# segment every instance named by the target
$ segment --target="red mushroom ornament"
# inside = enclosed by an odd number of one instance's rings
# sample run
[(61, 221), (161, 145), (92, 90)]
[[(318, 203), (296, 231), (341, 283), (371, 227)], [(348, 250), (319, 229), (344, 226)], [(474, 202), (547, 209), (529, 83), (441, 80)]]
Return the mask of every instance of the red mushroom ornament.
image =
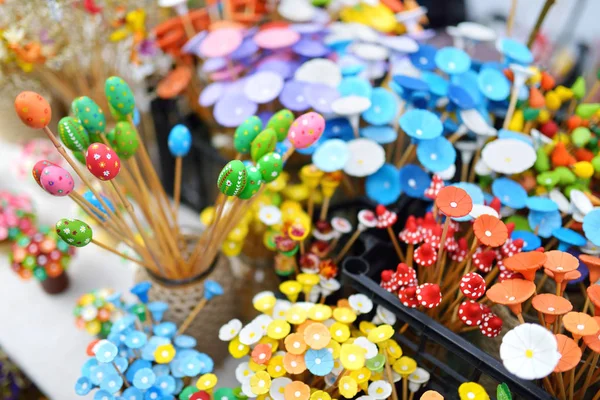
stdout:
[(398, 295), (400, 301), (404, 306), (412, 308), (416, 308), (419, 304), (417, 297), (417, 287), (406, 287), (399, 290)]
[(485, 281), (483, 277), (477, 273), (471, 272), (472, 273), (465, 274), (462, 278), (459, 286), (460, 290), (464, 296), (472, 300), (476, 300), (482, 297), (485, 293), (486, 289), (486, 285)]
[(490, 338), (495, 337), (499, 335), (502, 329), (503, 322), (501, 318), (495, 314), (491, 314), (484, 318), (479, 327), (482, 334)]
[(442, 300), (442, 296), (440, 288), (437, 284), (426, 283), (419, 286), (416, 291), (418, 301), (421, 306), (425, 307), (430, 309), (436, 307), (440, 304)]
[(483, 311), (479, 303), (470, 300), (462, 303), (461, 304), (458, 309), (458, 316), (461, 321), (465, 324), (469, 326), (479, 326), (483, 319)]

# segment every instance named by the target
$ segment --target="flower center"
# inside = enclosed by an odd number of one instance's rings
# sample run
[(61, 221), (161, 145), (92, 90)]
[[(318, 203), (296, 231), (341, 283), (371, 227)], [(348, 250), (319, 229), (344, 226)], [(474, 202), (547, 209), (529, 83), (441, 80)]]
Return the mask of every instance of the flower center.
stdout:
[(585, 325), (581, 324), (578, 324), (577, 327), (578, 331), (579, 329), (580, 331), (585, 329)]
[(475, 395), (473, 392), (469, 392), (467, 395), (468, 398), (471, 399), (475, 399), (476, 396)]
[(294, 396), (299, 398), (301, 396), (301, 392), (300, 391), (296, 391), (294, 394)]
[(318, 358), (316, 359), (315, 360), (315, 364), (319, 365), (321, 364), (321, 360), (322, 359)]
[(450, 203), (450, 207), (455, 208), (457, 207), (457, 203), (453, 201), (453, 202)]
[(348, 359), (352, 362), (356, 361), (356, 356), (354, 354), (350, 354), (348, 357)]
[(485, 234), (487, 237), (491, 237), (492, 235), (491, 231), (487, 230), (486, 229)]
[(525, 356), (528, 358), (533, 358), (534, 352), (533, 354), (533, 350), (529, 349), (528, 348), (525, 352)]

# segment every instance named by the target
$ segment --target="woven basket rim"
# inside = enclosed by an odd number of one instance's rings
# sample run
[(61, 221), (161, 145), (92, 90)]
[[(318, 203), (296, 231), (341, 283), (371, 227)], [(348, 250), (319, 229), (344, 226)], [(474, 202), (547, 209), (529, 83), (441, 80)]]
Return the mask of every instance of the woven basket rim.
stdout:
[(176, 280), (162, 277), (158, 276), (151, 271), (145, 268), (145, 271), (151, 280), (159, 286), (169, 290), (176, 289), (185, 289), (196, 285), (203, 282), (207, 278), (213, 273), (220, 261), (222, 256), (221, 254), (218, 254), (213, 261), (209, 267), (204, 271), (195, 276), (188, 278)]

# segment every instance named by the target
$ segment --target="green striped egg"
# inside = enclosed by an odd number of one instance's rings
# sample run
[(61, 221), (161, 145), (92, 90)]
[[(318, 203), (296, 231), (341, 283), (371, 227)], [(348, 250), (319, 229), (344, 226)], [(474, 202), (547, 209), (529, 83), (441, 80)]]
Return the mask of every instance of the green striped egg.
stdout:
[(71, 107), (74, 114), (78, 118), (85, 129), (89, 134), (91, 142), (96, 143), (101, 142), (100, 135), (105, 133), (106, 121), (105, 116), (101, 108), (90, 98), (85, 95), (74, 100)]
[(245, 187), (238, 197), (244, 200), (248, 199), (258, 192), (263, 182), (262, 175), (256, 166), (246, 166), (247, 178), (247, 182)]
[(115, 76), (110, 76), (105, 83), (105, 94), (109, 103), (116, 112), (122, 115), (128, 115), (132, 113), (135, 106), (135, 102), (133, 94), (129, 86), (122, 78)]
[(246, 154), (250, 152), (251, 144), (258, 135), (262, 130), (262, 121), (256, 116), (251, 116), (244, 121), (236, 130), (234, 134), (234, 146), (237, 152), (242, 154)]
[(116, 124), (114, 129), (109, 133), (108, 138), (112, 147), (119, 156), (124, 159), (128, 159), (134, 155), (139, 146), (139, 141), (136, 130), (132, 127), (130, 123), (125, 121), (121, 121)]
[(286, 139), (289, 129), (295, 118), (293, 113), (287, 109), (282, 109), (273, 115), (269, 120), (267, 124), (267, 128), (273, 129), (276, 133), (278, 142), (281, 142)]
[(217, 185), (220, 191), (227, 196), (238, 196), (244, 189), (247, 182), (247, 173), (245, 165), (240, 160), (233, 160), (226, 165), (218, 176)]
[(90, 226), (84, 222), (76, 219), (61, 219), (56, 224), (56, 232), (60, 238), (70, 245), (76, 247), (84, 247), (92, 241), (93, 232)]
[(87, 150), (90, 144), (89, 135), (78, 119), (71, 117), (64, 117), (59, 121), (58, 126), (59, 136), (63, 144), (69, 149), (75, 152), (81, 152)]
[(252, 142), (250, 151), (252, 160), (256, 162), (263, 156), (266, 154), (274, 151), (277, 143), (277, 137), (273, 129), (267, 128), (258, 135)]

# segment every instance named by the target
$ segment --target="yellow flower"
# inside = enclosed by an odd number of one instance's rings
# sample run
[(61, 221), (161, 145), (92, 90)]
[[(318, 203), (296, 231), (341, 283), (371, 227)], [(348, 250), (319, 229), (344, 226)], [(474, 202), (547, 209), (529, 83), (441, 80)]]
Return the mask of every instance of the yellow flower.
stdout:
[(337, 322), (333, 324), (332, 324), (330, 328), (330, 332), (333, 339), (340, 343), (344, 343), (345, 342), (349, 339), (350, 335), (350, 331), (347, 325), (342, 324), (342, 323)]
[(235, 337), (231, 342), (229, 342), (228, 348), (230, 353), (234, 358), (238, 359), (243, 357), (248, 354), (250, 349), (249, 346), (243, 344), (239, 341), (239, 337)]
[(355, 379), (357, 383), (361, 384), (366, 382), (370, 379), (371, 375), (371, 371), (368, 368), (364, 367), (360, 369), (352, 372), (351, 372), (350, 376), (354, 379)]
[(250, 379), (250, 385), (252, 393), (259, 395), (265, 394), (269, 391), (271, 384), (271, 378), (267, 372), (263, 371), (259, 371), (254, 375)]
[(351, 334), (352, 338), (356, 338), (365, 336), (360, 330), (353, 328), (351, 330)]
[(284, 282), (280, 284), (279, 288), (282, 293), (287, 297), (290, 302), (296, 302), (299, 294), (302, 290), (302, 284), (297, 281), (293, 280), (289, 280)]
[(357, 317), (355, 313), (352, 309), (344, 307), (339, 307), (334, 310), (333, 311), (333, 316), (336, 321), (346, 324), (350, 324), (355, 321)]
[(332, 355), (334, 359), (334, 360), (339, 358), (339, 357), (341, 346), (337, 341), (333, 340), (329, 342), (329, 343), (326, 347), (326, 349), (328, 349)]
[(489, 400), (490, 398), (484, 388), (480, 385), (476, 383), (472, 382), (467, 382), (460, 385), (458, 390), (460, 398), (460, 400)]
[(395, 360), (399, 358), (403, 355), (403, 353), (402, 349), (395, 340), (391, 339), (388, 340), (380, 344), (380, 348), (385, 350), (389, 358)]
[(155, 361), (160, 364), (165, 364), (170, 362), (174, 357), (176, 352), (174, 346), (170, 344), (158, 345), (154, 352)]
[(267, 366), (263, 364), (259, 364), (250, 359), (248, 362), (250, 370), (251, 370), (254, 372), (266, 370)]
[(200, 390), (209, 391), (215, 386), (218, 380), (216, 376), (217, 375), (215, 375), (211, 373), (207, 373), (199, 377), (199, 378), (196, 383), (196, 387)]
[(396, 361), (393, 365), (393, 370), (402, 376), (406, 377), (415, 371), (417, 367), (417, 364), (415, 360), (407, 356), (403, 356)]
[(298, 306), (292, 306), (286, 313), (286, 320), (291, 324), (295, 325), (299, 325), (306, 321), (307, 315), (307, 313), (302, 307)]
[(270, 314), (271, 311), (275, 305), (276, 299), (274, 295), (270, 294), (266, 294), (261, 296), (253, 298), (253, 305), (255, 309), (262, 313)]
[(267, 366), (267, 371), (272, 378), (276, 378), (284, 376), (286, 373), (283, 362), (283, 356), (279, 355), (280, 356), (275, 356), (270, 359)]
[(377, 344), (385, 341), (391, 338), (394, 333), (394, 329), (389, 325), (382, 325), (370, 331), (368, 335), (368, 339), (372, 342)]
[(376, 328), (376, 325), (368, 321), (361, 321), (359, 324), (359, 329), (364, 335), (368, 335), (370, 332), (372, 330)]
[(308, 316), (311, 320), (319, 322), (325, 321), (331, 317), (332, 313), (331, 307), (321, 304), (315, 304), (308, 312)]
[(348, 399), (353, 398), (357, 394), (358, 388), (357, 382), (350, 376), (345, 376), (341, 378), (338, 386), (340, 394), (344, 397)]
[(296, 278), (299, 283), (303, 286), (303, 291), (306, 295), (307, 294), (311, 292), (312, 288), (320, 282), (320, 275), (317, 274), (299, 273)]
[(276, 340), (267, 336), (265, 336), (259, 340), (258, 344), (266, 344), (271, 348), (271, 352), (274, 353), (277, 351), (279, 344), (278, 340)]
[(331, 400), (331, 396), (326, 392), (321, 390), (315, 390), (317, 391), (313, 392), (310, 398), (310, 400)]
[(365, 350), (358, 345), (350, 344), (343, 344), (341, 347), (340, 356), (340, 360), (344, 368), (350, 371), (360, 370), (365, 364)]
[(271, 322), (267, 328), (267, 333), (268, 337), (277, 340), (283, 339), (285, 337), (290, 333), (291, 328), (289, 323), (283, 320), (276, 319)]
[(78, 301), (79, 305), (84, 306), (92, 304), (95, 300), (95, 296), (92, 294), (88, 293), (81, 296)]

